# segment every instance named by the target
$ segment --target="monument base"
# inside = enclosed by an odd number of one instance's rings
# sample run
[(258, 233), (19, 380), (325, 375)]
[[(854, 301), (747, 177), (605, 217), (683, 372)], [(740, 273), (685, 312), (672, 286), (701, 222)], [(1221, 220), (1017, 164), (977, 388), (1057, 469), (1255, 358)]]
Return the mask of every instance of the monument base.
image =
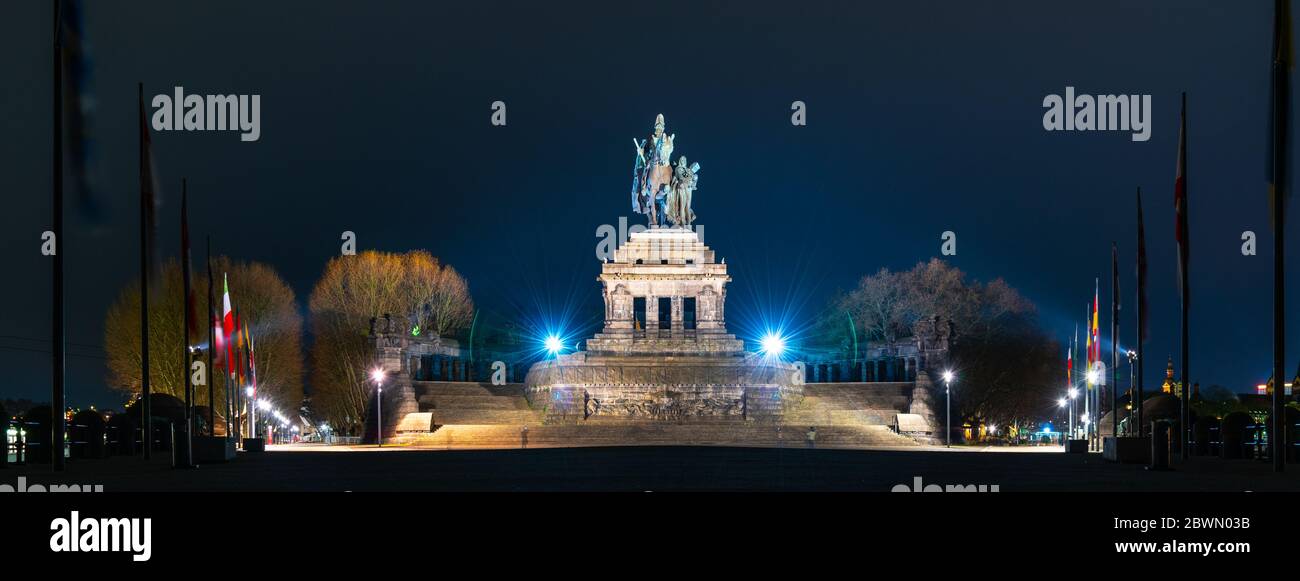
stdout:
[(199, 436), (193, 440), (193, 450), (195, 461), (201, 464), (228, 462), (236, 457), (236, 447), (234, 441), (223, 437)]
[(1150, 449), (1149, 438), (1129, 437), (1103, 437), (1103, 457), (1109, 461), (1130, 464), (1145, 464), (1150, 461), (1149, 454)]
[(688, 357), (619, 355), (608, 356), (579, 352), (535, 364), (528, 373), (526, 395), (533, 409), (539, 410), (547, 423), (598, 420), (666, 420), (670, 421), (729, 420), (776, 420), (802, 399), (803, 388), (795, 382), (796, 368), (792, 365), (753, 356), (702, 356)]

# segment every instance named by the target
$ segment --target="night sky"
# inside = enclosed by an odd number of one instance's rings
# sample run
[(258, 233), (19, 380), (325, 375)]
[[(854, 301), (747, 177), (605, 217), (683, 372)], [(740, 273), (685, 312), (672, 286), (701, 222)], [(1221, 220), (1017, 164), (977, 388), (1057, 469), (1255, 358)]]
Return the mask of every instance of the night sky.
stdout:
[[(159, 254), (177, 254), (180, 179), (189, 178), (196, 259), (208, 234), (217, 252), (270, 263), (290, 282), (302, 305), (344, 230), (356, 231), (361, 249), (427, 249), (465, 274), (479, 307), (504, 319), (542, 318), (577, 327), (599, 319), (595, 228), (628, 215), (633, 139), (647, 136), (656, 113), (663, 113), (680, 153), (703, 166), (694, 204), (707, 241), (732, 269), (728, 319), (808, 321), (834, 292), (883, 267), (903, 269), (936, 255), (945, 229), (959, 235), (955, 265), (982, 281), (1002, 276), (1037, 304), (1044, 324), (1064, 342), (1101, 277), (1103, 305), (1109, 299), (1110, 241), (1120, 241), (1125, 305), (1133, 306), (1134, 189), (1144, 191), (1151, 305), (1147, 382), (1156, 384), (1179, 344), (1173, 197), (1179, 94), (1188, 92), (1193, 381), (1247, 391), (1267, 377), (1271, 359), (1271, 247), (1264, 181), (1271, 15), (1270, 2), (935, 2), (857, 3), (655, 2), (574, 4), (526, 2), (225, 2), (201, 4), (91, 2), (86, 17), (94, 71), (96, 179), (106, 214), (96, 223), (81, 216), (70, 195), (64, 250), (68, 268), (69, 404), (121, 406), (105, 384), (103, 316), (121, 287), (138, 277), (137, 81), (149, 97), (182, 86), (190, 93), (261, 94), (261, 140), (245, 144), (235, 132), (163, 132), (152, 137), (163, 194)], [(7, 273), (0, 288), (0, 395), (47, 401), (49, 387), (50, 259), (39, 254), (40, 233), (50, 227), (50, 1), (24, 0), (0, 4), (1, 234)], [(1154, 110), (1151, 140), (1134, 143), (1127, 132), (1045, 132), (1042, 99), (1069, 86), (1087, 94), (1152, 94)], [(1300, 329), (1300, 280), (1289, 289), (1290, 330)], [(790, 125), (791, 101), (808, 103), (808, 126)], [(1259, 235), (1259, 256), (1240, 255), (1243, 230)], [(488, 123), (495, 99), (509, 107), (506, 128)], [(1300, 334), (1289, 337), (1288, 370), (1300, 354)], [(1126, 309), (1123, 332), (1132, 338), (1134, 310)], [(1300, 258), (1293, 234), (1288, 254)]]

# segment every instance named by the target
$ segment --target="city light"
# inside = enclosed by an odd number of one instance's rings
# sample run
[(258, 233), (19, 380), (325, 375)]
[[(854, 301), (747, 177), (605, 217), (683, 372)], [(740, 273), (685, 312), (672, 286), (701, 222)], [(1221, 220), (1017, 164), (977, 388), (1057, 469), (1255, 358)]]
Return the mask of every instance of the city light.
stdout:
[(251, 397), (254, 395), (254, 391), (253, 387), (250, 386), (245, 388), (246, 396)]
[(1073, 388), (1069, 388), (1068, 394), (1069, 398), (1073, 399), (1073, 398), (1077, 397), (1078, 393), (1077, 389)]
[(559, 337), (555, 335), (550, 335), (545, 340), (544, 344), (547, 351), (551, 354), (556, 354), (563, 348), (563, 344)]
[(1100, 376), (1098, 370), (1090, 370), (1087, 374), (1087, 380), (1091, 383), (1097, 384)]
[(1063, 408), (1066, 407), (1067, 403), (1067, 399), (1063, 397), (1057, 400), (1058, 406)]
[(777, 334), (769, 332), (760, 340), (760, 350), (762, 354), (771, 357), (779, 357), (784, 351), (786, 346), (784, 338)]
[(944, 382), (952, 382), (954, 378), (954, 373), (950, 370), (945, 370), (942, 375)]
[(382, 383), (385, 377), (385, 374), (383, 370), (379, 368), (375, 368), (371, 373), (371, 379), (377, 383)]
[(271, 404), (268, 400), (264, 399), (258, 399), (257, 404), (258, 408), (264, 411), (271, 409)]

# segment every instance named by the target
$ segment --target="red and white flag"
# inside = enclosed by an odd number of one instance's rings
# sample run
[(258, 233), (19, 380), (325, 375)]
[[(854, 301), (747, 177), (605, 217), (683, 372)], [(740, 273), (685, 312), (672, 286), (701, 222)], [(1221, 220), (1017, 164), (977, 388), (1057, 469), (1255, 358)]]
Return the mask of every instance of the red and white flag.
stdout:
[(234, 315), (232, 311), (227, 275), (223, 272), (223, 305), (221, 327), (218, 333), (226, 354), (227, 369), (233, 378), (235, 374), (237, 365), (233, 350), (234, 343), (235, 323)]

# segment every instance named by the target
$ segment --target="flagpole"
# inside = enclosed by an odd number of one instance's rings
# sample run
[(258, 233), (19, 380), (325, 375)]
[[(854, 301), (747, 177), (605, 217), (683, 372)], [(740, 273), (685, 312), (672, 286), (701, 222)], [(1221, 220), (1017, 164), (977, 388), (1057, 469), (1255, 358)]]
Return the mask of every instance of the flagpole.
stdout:
[(1144, 360), (1143, 345), (1145, 340), (1146, 326), (1145, 318), (1146, 314), (1145, 288), (1146, 268), (1144, 233), (1141, 196), (1141, 190), (1138, 186), (1136, 195), (1137, 215), (1137, 247), (1136, 270), (1136, 316), (1137, 338), (1136, 343), (1137, 363), (1135, 393), (1136, 400), (1131, 402), (1136, 413), (1137, 438), (1142, 438), (1145, 432), (1143, 421), (1144, 385), (1143, 373), (1144, 367)]
[(151, 459), (152, 437), (151, 395), (149, 367), (149, 322), (148, 318), (149, 304), (149, 250), (148, 217), (150, 197), (144, 194), (150, 178), (145, 171), (147, 153), (145, 144), (147, 128), (145, 124), (143, 104), (143, 84), (138, 82), (139, 114), (139, 155), (141, 196), (140, 201), (140, 247), (141, 289), (140, 293), (141, 307), (141, 367), (142, 371), (141, 396), (142, 426), (144, 430), (144, 460)]
[(190, 330), (192, 323), (191, 302), (191, 291), (187, 209), (187, 179), (182, 177), (181, 221), (182, 235), (182, 269), (183, 297), (182, 308), (183, 312), (182, 337), (183, 372), (185, 391), (185, 446), (184, 461), (181, 466), (187, 468), (193, 467), (192, 454), (192, 433), (194, 424), (193, 395), (193, 379), (190, 367), (192, 358)]
[(1111, 335), (1112, 339), (1111, 358), (1112, 363), (1111, 368), (1112, 385), (1111, 390), (1112, 437), (1116, 439), (1116, 446), (1119, 435), (1118, 424), (1118, 404), (1119, 400), (1118, 391), (1118, 366), (1119, 312), (1120, 308), (1119, 297), (1118, 250), (1116, 241), (1112, 241), (1112, 282)]
[(63, 195), (63, 96), (62, 87), (63, 65), (61, 0), (54, 1), (53, 55), (53, 127), (52, 170), (52, 232), (54, 236), (54, 249), (52, 274), (53, 296), (51, 348), (52, 352), (51, 419), (50, 449), (53, 472), (64, 471), (65, 461), (63, 453), (65, 438), (65, 369), (64, 278)]
[(1179, 434), (1180, 450), (1179, 459), (1184, 462), (1188, 457), (1188, 440), (1190, 413), (1189, 330), (1189, 251), (1188, 209), (1186, 147), (1187, 132), (1186, 111), (1186, 92), (1182, 96), (1182, 141), (1179, 154), (1181, 158), (1179, 164), (1183, 186), (1182, 204), (1180, 208), (1179, 217), (1183, 238), (1180, 242), (1181, 280), (1182, 297), (1181, 304), (1181, 333), (1182, 385), (1180, 401), (1180, 425)]
[(206, 238), (206, 251), (205, 264), (208, 282), (208, 313), (206, 317), (208, 321), (208, 353), (207, 368), (209, 415), (208, 419), (209, 431), (209, 436), (215, 437), (215, 403), (214, 396), (215, 374), (213, 365), (215, 348), (213, 317), (214, 310), (212, 270), (211, 265), (211, 239), (209, 234)]
[(1289, 0), (1275, 0), (1274, 34), (1272, 119), (1272, 181), (1273, 191), (1271, 213), (1274, 238), (1273, 289), (1274, 293), (1273, 374), (1275, 378), (1271, 402), (1272, 424), (1269, 428), (1269, 439), (1274, 471), (1280, 473), (1285, 470), (1284, 443), (1287, 439), (1286, 432), (1284, 401), (1285, 382), (1284, 377), (1285, 320), (1284, 221), (1285, 198), (1289, 193), (1288, 177), (1285, 170), (1288, 162), (1287, 151), (1287, 132), (1289, 121), (1289, 70), (1291, 57)]
[[(233, 394), (232, 398), (233, 410), (236, 420), (234, 427), (235, 438), (238, 445), (242, 445), (242, 425), (243, 417), (241, 405), (242, 390), (236, 379), (236, 362), (234, 326), (232, 322), (230, 334), (224, 338), (227, 347), (226, 374), (228, 391)], [(232, 321), (237, 320), (237, 309), (232, 313)], [(224, 282), (224, 292), (228, 293), (228, 282)], [(223, 296), (223, 330), (224, 324), (224, 294)], [(223, 281), (226, 280), (223, 274)]]
[(1091, 376), (1093, 369), (1091, 335), (1090, 309), (1085, 304), (1085, 359), (1086, 363), (1084, 376), (1085, 382), (1085, 403), (1084, 416), (1087, 420), (1084, 429), (1084, 436), (1088, 443), (1089, 449), (1091, 449), (1093, 439), (1092, 404), (1093, 395), (1092, 390), (1093, 386)]

